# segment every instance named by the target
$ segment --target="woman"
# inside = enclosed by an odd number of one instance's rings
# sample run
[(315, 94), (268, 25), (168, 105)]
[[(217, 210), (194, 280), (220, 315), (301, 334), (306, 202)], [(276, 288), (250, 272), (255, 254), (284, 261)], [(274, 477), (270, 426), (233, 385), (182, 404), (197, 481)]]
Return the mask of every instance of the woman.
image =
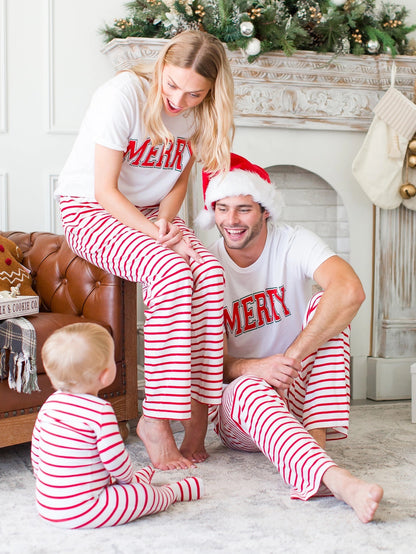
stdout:
[[(151, 75), (141, 67), (119, 73), (96, 91), (81, 127), (79, 135), (62, 172), (57, 193), (60, 197), (61, 214), (66, 237), (70, 246), (79, 256), (116, 275), (142, 284), (145, 308), (145, 398), (137, 432), (145, 445), (153, 465), (160, 469), (187, 468), (207, 458), (204, 442), (206, 432), (208, 405), (220, 404), (222, 377), (222, 331), (223, 271), (217, 260), (205, 249), (177, 215), (184, 198), (192, 165), (197, 158), (208, 172), (226, 172), (229, 168), (230, 148), (233, 132), (233, 80), (223, 45), (214, 36), (198, 31), (186, 31), (174, 37), (161, 52)], [(178, 450), (168, 420), (181, 420), (185, 429), (184, 441)]]

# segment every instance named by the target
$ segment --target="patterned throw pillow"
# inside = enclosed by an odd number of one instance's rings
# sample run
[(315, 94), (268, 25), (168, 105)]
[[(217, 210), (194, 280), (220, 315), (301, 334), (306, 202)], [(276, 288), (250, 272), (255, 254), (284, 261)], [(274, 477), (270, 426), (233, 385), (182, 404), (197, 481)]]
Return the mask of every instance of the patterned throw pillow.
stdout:
[(20, 249), (14, 242), (7, 238), (0, 235), (0, 291), (11, 291), (12, 287), (17, 289), (19, 295), (26, 296), (37, 296), (32, 287), (32, 278), (28, 269), (24, 267), (21, 263), (23, 259), (23, 255)]

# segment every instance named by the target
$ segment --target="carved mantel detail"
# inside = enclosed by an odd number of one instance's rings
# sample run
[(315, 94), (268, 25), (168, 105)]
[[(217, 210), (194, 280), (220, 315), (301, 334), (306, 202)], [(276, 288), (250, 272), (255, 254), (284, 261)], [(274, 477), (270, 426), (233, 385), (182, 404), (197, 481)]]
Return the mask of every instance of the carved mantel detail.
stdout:
[[(236, 95), (235, 110), (235, 125), (249, 126), (366, 131), (373, 118), (373, 108), (390, 85), (392, 64), (392, 58), (386, 55), (374, 56), (359, 56), (348, 55), (336, 57), (332, 54), (322, 54), (306, 51), (297, 51), (290, 58), (281, 52), (273, 52), (259, 57), (250, 65), (242, 52), (227, 50), (234, 78)], [(163, 39), (156, 39), (131, 37), (126, 39), (113, 39), (103, 50), (110, 60), (115, 70), (125, 69), (137, 63), (151, 64), (155, 61), (162, 46), (167, 42)], [(402, 93), (413, 100), (413, 87), (416, 76), (416, 57), (398, 55), (395, 60), (397, 70), (395, 84)]]

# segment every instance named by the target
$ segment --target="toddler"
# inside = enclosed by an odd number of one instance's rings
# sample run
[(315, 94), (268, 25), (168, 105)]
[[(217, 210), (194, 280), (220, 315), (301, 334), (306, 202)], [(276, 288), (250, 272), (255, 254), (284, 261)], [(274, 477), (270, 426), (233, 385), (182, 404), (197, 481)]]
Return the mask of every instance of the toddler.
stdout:
[(178, 501), (199, 499), (202, 495), (202, 482), (199, 478), (191, 477), (169, 485), (154, 486), (150, 484), (155, 470), (149, 466), (134, 472), (118, 428), (116, 416), (110, 403), (98, 397), (98, 392), (112, 383), (116, 374), (114, 358), (114, 345), (111, 335), (101, 325), (90, 323), (79, 323), (64, 327), (54, 332), (46, 341), (42, 350), (42, 357), (46, 371), (56, 391), (46, 401), (39, 412), (33, 432), (31, 458), (36, 481), (36, 498), (39, 514), (45, 520), (57, 526), (67, 528), (93, 528), (123, 524), (141, 517), (165, 510), (172, 504)]

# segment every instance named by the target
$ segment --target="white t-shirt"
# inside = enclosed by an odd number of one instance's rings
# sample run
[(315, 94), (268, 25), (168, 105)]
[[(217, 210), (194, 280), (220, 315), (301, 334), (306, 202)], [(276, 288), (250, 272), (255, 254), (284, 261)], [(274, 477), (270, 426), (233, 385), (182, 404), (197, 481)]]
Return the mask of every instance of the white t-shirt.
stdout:
[(75, 196), (94, 201), (94, 154), (95, 144), (99, 144), (111, 149), (125, 152), (117, 188), (134, 204), (140, 206), (158, 205), (173, 187), (191, 157), (191, 152), (188, 140), (193, 131), (194, 119), (192, 113), (170, 117), (163, 111), (161, 119), (176, 140), (164, 148), (162, 144), (152, 147), (149, 138), (145, 135), (142, 119), (143, 107), (146, 101), (149, 85), (146, 79), (140, 78), (131, 72), (121, 72), (100, 87), (93, 96), (70, 155), (60, 175), (56, 196)]
[(265, 247), (257, 261), (248, 267), (242, 268), (235, 264), (227, 254), (222, 237), (210, 249), (224, 267), (226, 280), (225, 295), (224, 322), (229, 355), (240, 358), (263, 357), (284, 352), (300, 332), (308, 302), (312, 293), (313, 275), (316, 269), (326, 260), (335, 254), (317, 235), (304, 228), (285, 225), (274, 226), (269, 225)]

